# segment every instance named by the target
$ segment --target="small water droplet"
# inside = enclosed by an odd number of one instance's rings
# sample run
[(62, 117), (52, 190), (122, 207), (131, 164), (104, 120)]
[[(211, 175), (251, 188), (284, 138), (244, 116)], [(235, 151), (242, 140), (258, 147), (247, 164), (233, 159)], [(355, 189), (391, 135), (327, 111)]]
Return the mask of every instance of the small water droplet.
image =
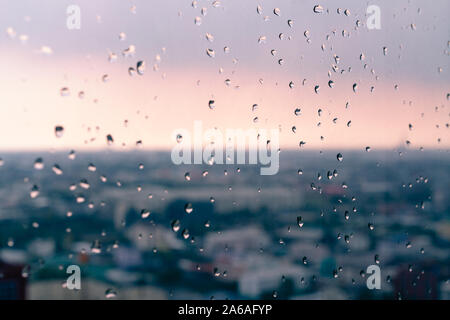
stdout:
[(53, 172), (57, 175), (62, 175), (63, 173), (63, 172), (59, 165), (58, 164), (54, 164), (54, 166), (52, 168)]
[(62, 137), (64, 132), (64, 127), (59, 125), (55, 126), (55, 136), (58, 138)]
[(65, 87), (64, 87), (60, 89), (60, 95), (64, 97), (68, 96), (70, 95), (70, 91), (69, 88)]
[(37, 185), (33, 185), (33, 187), (32, 187), (30, 192), (30, 196), (32, 199), (36, 198), (39, 194), (40, 193), (39, 188)]
[(171, 225), (172, 229), (174, 232), (178, 232), (180, 229), (181, 224), (179, 220), (175, 220), (173, 221), (172, 221)]
[(113, 289), (110, 288), (105, 291), (105, 298), (108, 299), (112, 299), (116, 297), (117, 296), (117, 292)]
[(138, 60), (136, 67), (137, 72), (139, 75), (143, 75), (145, 71), (146, 66), (145, 61), (141, 61), (143, 60), (139, 61)]
[(150, 211), (146, 209), (142, 209), (141, 212), (141, 217), (144, 219), (148, 218), (150, 215)]
[(324, 11), (323, 7), (320, 5), (315, 5), (313, 8), (313, 12), (316, 13), (323, 13)]
[(212, 49), (206, 49), (206, 52), (209, 57), (214, 58), (215, 56), (215, 51)]
[(300, 228), (303, 227), (304, 222), (303, 221), (301, 216), (298, 216), (297, 219), (297, 224)]
[(36, 159), (34, 163), (34, 169), (39, 170), (45, 169), (43, 168), (45, 167), (42, 157), (41, 159), (40, 157)]
[(107, 142), (108, 145), (112, 145), (114, 142), (114, 140), (111, 134), (109, 134), (106, 136)]
[(184, 239), (188, 239), (190, 235), (189, 232), (189, 231), (188, 229), (184, 229), (182, 232), (182, 236)]
[(201, 17), (197, 16), (196, 18), (195, 16), (194, 23), (195, 25), (200, 26), (202, 22), (202, 21)]
[(193, 207), (191, 203), (186, 203), (184, 207), (185, 212), (189, 214), (193, 212)]

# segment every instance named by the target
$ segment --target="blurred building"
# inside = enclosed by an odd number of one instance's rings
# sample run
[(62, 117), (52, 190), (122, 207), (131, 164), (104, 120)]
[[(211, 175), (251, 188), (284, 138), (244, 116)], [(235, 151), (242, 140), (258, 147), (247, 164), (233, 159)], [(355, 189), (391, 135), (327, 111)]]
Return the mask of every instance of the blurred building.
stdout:
[(22, 276), (22, 271), (24, 266), (20, 265), (16, 265), (5, 263), (0, 260), (0, 300), (24, 300), (26, 297), (25, 293), (26, 285), (26, 278)]

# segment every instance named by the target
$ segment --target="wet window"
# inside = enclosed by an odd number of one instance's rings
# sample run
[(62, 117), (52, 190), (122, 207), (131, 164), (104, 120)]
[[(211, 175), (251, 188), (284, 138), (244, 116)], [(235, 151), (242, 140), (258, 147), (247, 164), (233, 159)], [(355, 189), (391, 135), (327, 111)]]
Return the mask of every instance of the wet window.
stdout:
[(449, 299), (450, 210), (449, 183), (449, 102), (450, 98), (448, 1), (436, 0), (431, 4), (413, 0), (361, 2), (353, 1), (197, 0), (191, 1), (60, 1), (47, 5), (31, 1), (2, 1), (0, 13), (0, 234), (0, 299), (425, 299)]

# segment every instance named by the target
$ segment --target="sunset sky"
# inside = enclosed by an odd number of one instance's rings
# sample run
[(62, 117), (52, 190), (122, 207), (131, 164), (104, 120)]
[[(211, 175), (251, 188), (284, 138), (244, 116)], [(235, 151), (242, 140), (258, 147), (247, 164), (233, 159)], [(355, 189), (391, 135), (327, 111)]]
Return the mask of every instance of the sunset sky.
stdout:
[[(202, 120), (204, 128), (281, 128), (280, 143), (282, 148), (297, 148), (300, 141), (306, 141), (304, 148), (384, 148), (403, 147), (408, 139), (412, 148), (448, 148), (450, 144), (448, 129), (450, 80), (448, 15), (450, 2), (443, 0), (433, 1), (433, 6), (420, 6), (421, 1), (339, 1), (328, 1), (222, 0), (216, 8), (212, 1), (198, 0), (194, 6), (191, 1), (10, 1), (0, 0), (0, 150), (98, 149), (107, 148), (106, 135), (114, 136), (114, 148), (127, 150), (134, 149), (139, 139), (147, 149), (169, 149), (175, 144), (171, 133), (179, 129), (193, 130), (194, 120)], [(381, 8), (381, 30), (366, 29), (366, 9), (372, 3)], [(81, 8), (81, 30), (70, 30), (66, 27), (67, 7), (74, 4)], [(142, 60), (147, 64), (144, 74), (130, 76), (127, 69)], [(133, 44), (137, 50), (128, 58), (121, 53)], [(55, 126), (64, 126), (64, 134), (59, 139), (55, 135)], [(325, 13), (313, 13), (316, 3), (324, 7)], [(71, 93), (61, 97), (60, 90), (66, 86)], [(110, 53), (118, 55), (115, 62), (107, 61)], [(215, 51), (214, 58), (207, 55), (207, 48)], [(194, 24), (196, 16), (201, 18), (201, 25)], [(214, 109), (207, 107), (210, 100), (214, 100)], [(296, 107), (301, 109), (301, 115), (293, 114)], [(122, 41), (118, 35), (122, 32), (127, 36)], [(207, 33), (214, 37), (213, 42), (207, 39)], [(335, 83), (331, 89), (328, 84), (329, 79)], [(261, 15), (256, 11), (259, 4), (262, 9)], [(265, 43), (257, 42), (264, 35)], [(279, 7), (279, 16), (273, 13)], [(104, 74), (110, 80), (103, 82)], [(254, 103), (259, 107), (252, 112)]]

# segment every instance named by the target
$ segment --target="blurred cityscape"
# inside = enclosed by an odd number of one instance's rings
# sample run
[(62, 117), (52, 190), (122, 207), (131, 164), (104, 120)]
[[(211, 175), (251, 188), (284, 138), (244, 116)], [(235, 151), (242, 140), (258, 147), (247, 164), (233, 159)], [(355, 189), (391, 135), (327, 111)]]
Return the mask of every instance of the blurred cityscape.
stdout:
[[(169, 152), (98, 152), (2, 153), (0, 165), (0, 299), (349, 299), (450, 299), (450, 208), (449, 187), (450, 157), (447, 151), (376, 150), (348, 151), (280, 151), (280, 172), (273, 176), (261, 176), (257, 165), (232, 166), (226, 165), (175, 166), (171, 161)], [(368, 290), (366, 268), (374, 263), (381, 267), (381, 290)], [(81, 290), (66, 289), (67, 267), (74, 264), (81, 267)], [(342, 162), (335, 159), (338, 152), (342, 153)]]

